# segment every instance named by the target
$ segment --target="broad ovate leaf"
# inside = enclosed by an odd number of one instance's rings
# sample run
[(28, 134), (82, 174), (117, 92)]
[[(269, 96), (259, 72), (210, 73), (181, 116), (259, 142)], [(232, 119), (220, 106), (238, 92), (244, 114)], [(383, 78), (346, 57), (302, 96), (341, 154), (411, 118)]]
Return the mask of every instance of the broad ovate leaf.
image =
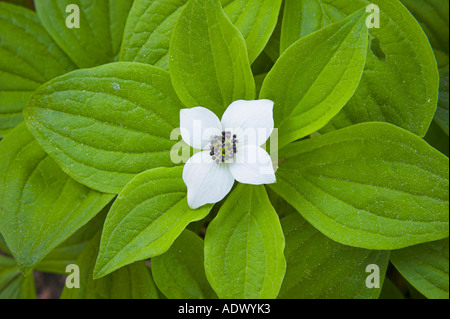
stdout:
[(117, 62), (94, 68), (75, 71), (55, 79), (40, 87), (33, 95), (24, 112), (27, 124), (31, 132), (41, 145), (62, 168), (66, 173), (79, 182), (99, 191), (117, 194), (137, 174), (151, 168), (174, 165), (170, 158), (170, 151), (176, 141), (170, 140), (171, 131), (179, 126), (179, 111), (183, 107), (172, 86), (169, 74), (164, 70), (148, 65), (137, 63)]
[(223, 204), (214, 220), (208, 226), (205, 238), (205, 267), (207, 278), (214, 290), (220, 298), (243, 299), (268, 299), (277, 297), (286, 270), (286, 262), (283, 254), (285, 243), (278, 216), (271, 204), (264, 187), (251, 185), (238, 184)]
[(168, 55), (170, 40), (174, 27), (184, 8), (187, 0), (156, 0), (152, 1), (144, 0), (135, 0), (129, 14), (124, 33), (122, 45), (119, 58), (120, 61), (126, 61), (146, 63), (168, 70)]
[(178, 20), (172, 35), (169, 53), (169, 65), (170, 73), (174, 87), (181, 101), (188, 107), (204, 106), (220, 117), (228, 106), (234, 101), (242, 99), (251, 100), (255, 98), (255, 84), (251, 70), (246, 48), (245, 40), (239, 30), (232, 24), (223, 11), (219, 0), (190, 0), (187, 4)]
[[(286, 274), (278, 298), (283, 299), (376, 299), (380, 294), (389, 260), (389, 251), (361, 249), (340, 244), (328, 238), (322, 234), (298, 214), (292, 214), (280, 220), (284, 232), (286, 243), (285, 255), (287, 264)], [(366, 286), (366, 281), (371, 272), (371, 265), (377, 265), (377, 278), (378, 288)]]
[[(126, 24), (120, 56), (120, 61), (127, 61), (147, 63), (168, 70), (169, 56), (169, 46), (172, 32), (188, 0), (135, 0)], [(221, 2), (226, 15), (242, 34), (245, 39), (250, 62), (253, 62), (262, 51), (272, 33), (277, 21), (281, 0), (222, 0)]]
[(62, 292), (61, 299), (158, 299), (158, 293), (149, 269), (143, 260), (127, 266), (120, 269), (106, 277), (96, 280), (93, 279), (93, 272), (96, 258), (98, 254), (98, 249), (100, 238), (100, 231), (96, 236), (92, 239), (77, 259), (75, 265), (79, 266), (79, 288), (69, 288), (66, 286)]
[(151, 265), (153, 277), (156, 284), (160, 291), (169, 299), (206, 299), (217, 298), (206, 278), (204, 267), (204, 244), (202, 239), (192, 231), (184, 230), (168, 251), (161, 255), (151, 259)]
[[(421, 27), (408, 10), (404, 7), (400, 1), (381, 0), (286, 0), (283, 21), (282, 40), (282, 48), (286, 49), (300, 37), (304, 37), (331, 24), (341, 20), (361, 9), (369, 11), (368, 22), (372, 24), (376, 19), (379, 12), (379, 28), (373, 27), (369, 30), (370, 38), (365, 67), (358, 89), (343, 109), (331, 122), (325, 131), (346, 127), (353, 124), (364, 122), (388, 122), (409, 130), (423, 138), (426, 133), (435, 113), (438, 96), (439, 79), (437, 66), (434, 54), (427, 37)], [(376, 5), (379, 11), (372, 6), (367, 8), (370, 5)]]
[(370, 249), (394, 249), (448, 237), (449, 227), (449, 163), (448, 158), (430, 146), (420, 138), (410, 132), (387, 123), (363, 123), (307, 140), (293, 143), (279, 153), (279, 167), (277, 173), (277, 183), (268, 186), (295, 208), (304, 218), (325, 235), (341, 244)]
[(1, 2), (0, 7), (0, 137), (6, 135), (10, 130), (23, 121), (22, 110), (34, 90), (47, 81), (76, 68), (68, 57), (56, 44), (41, 24), (35, 13), (27, 9)]
[(102, 194), (76, 182), (63, 172), (47, 153), (43, 150), (27, 130), (25, 124), (20, 124), (0, 142), (0, 231), (4, 238), (19, 267), (27, 275), (49, 253), (95, 216), (112, 200), (113, 196), (108, 194)]
[(410, 283), (421, 293), (428, 298), (435, 299), (449, 299), (449, 238), (435, 241), (413, 246), (406, 248), (392, 251), (391, 256), (391, 261), (396, 268), (406, 279)]
[(105, 0), (80, 0), (76, 1), (70, 0), (35, 0), (36, 11), (44, 27), (56, 42), (77, 65), (80, 68), (84, 68), (91, 67), (115, 61), (119, 53), (122, 40), (123, 32), (129, 11), (133, 2), (132, 0), (121, 0), (117, 1)]
[(239, 29), (246, 41), (249, 59), (251, 63), (256, 60), (256, 59), (265, 47), (277, 24), (278, 17), (282, 1), (280, 0), (222, 0), (222, 5), (226, 14), (233, 24)]
[(126, 185), (113, 204), (105, 222), (101, 240), (100, 251), (94, 273), (96, 278), (102, 277), (121, 267), (136, 261), (160, 255), (168, 250), (174, 241), (179, 236), (189, 223), (202, 219), (209, 213), (212, 205), (208, 205), (196, 210), (190, 209), (187, 202), (187, 190), (182, 178), (182, 166), (171, 168), (156, 168), (137, 175), (131, 182)]
[(301, 39), (294, 43), (277, 61), (265, 79), (260, 92), (260, 98), (273, 100), (275, 102), (274, 113), (275, 127), (279, 128), (279, 143), (281, 147), (291, 142), (308, 135), (324, 127), (342, 108), (352, 96), (358, 86), (364, 67), (367, 52), (368, 34), (368, 29), (365, 22), (366, 16), (364, 11), (360, 11), (348, 18)]

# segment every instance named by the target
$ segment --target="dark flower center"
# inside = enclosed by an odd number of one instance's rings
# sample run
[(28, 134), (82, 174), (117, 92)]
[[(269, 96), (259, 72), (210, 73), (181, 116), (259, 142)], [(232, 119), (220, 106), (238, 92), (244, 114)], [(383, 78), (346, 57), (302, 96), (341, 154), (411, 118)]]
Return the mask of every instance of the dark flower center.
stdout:
[(212, 158), (217, 164), (222, 163), (228, 160), (232, 159), (237, 152), (236, 145), (238, 142), (236, 135), (231, 133), (230, 131), (223, 131), (221, 135), (217, 135), (211, 140), (210, 149), (211, 150), (210, 154)]

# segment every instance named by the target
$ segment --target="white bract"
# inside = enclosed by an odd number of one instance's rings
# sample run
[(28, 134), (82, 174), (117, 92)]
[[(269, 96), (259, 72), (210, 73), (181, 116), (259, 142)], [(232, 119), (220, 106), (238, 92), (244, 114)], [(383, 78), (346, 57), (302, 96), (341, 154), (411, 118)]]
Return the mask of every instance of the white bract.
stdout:
[(214, 113), (203, 107), (197, 107), (180, 110), (180, 128), (182, 139), (190, 146), (201, 151), (193, 155), (186, 163), (183, 170), (183, 180), (187, 187), (187, 198), (190, 208), (195, 209), (205, 204), (219, 202), (228, 194), (236, 180), (241, 183), (256, 185), (274, 183), (276, 179), (270, 155), (261, 147), (269, 138), (274, 128), (273, 113), (273, 102), (269, 100), (260, 100), (248, 101), (240, 100), (232, 103), (224, 113), (221, 122)]

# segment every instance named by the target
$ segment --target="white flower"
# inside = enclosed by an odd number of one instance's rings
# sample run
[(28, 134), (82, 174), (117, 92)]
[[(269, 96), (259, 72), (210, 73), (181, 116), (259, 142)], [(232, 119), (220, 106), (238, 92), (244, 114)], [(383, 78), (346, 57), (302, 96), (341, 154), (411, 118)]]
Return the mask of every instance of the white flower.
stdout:
[(189, 206), (194, 209), (209, 203), (215, 203), (220, 201), (228, 194), (236, 180), (241, 183), (257, 185), (274, 183), (276, 179), (271, 159), (268, 153), (261, 147), (271, 135), (274, 128), (273, 113), (273, 102), (269, 100), (260, 100), (248, 101), (240, 100), (232, 103), (224, 113), (221, 122), (214, 113), (203, 107), (197, 107), (180, 110), (180, 128), (182, 139), (193, 148), (203, 150), (193, 155), (186, 163), (183, 170), (183, 180), (187, 187), (187, 198)]

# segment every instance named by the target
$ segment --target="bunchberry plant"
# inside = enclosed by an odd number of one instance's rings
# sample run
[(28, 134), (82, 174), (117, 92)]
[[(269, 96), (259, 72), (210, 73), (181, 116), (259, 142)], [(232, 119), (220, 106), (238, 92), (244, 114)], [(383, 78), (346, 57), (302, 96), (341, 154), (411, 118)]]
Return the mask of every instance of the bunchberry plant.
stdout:
[[(79, 285), (67, 283), (60, 298), (402, 298), (421, 294), (429, 298), (449, 298), (449, 222), (448, 99), (449, 3), (445, 0), (37, 0), (0, 2), (0, 244), (0, 298), (36, 298), (33, 274), (37, 271), (68, 275), (67, 269), (79, 269)], [(181, 162), (173, 156), (188, 152)]]
[[(183, 140), (192, 147), (207, 150), (197, 153), (186, 162), (183, 171), (183, 179), (187, 187), (187, 200), (190, 207), (194, 209), (209, 203), (215, 203), (221, 201), (229, 192), (232, 188), (235, 180), (241, 183), (256, 185), (269, 184), (276, 182), (271, 156), (260, 146), (266, 142), (273, 131), (274, 126), (273, 115), (273, 102), (269, 100), (245, 101), (234, 101), (227, 109), (220, 122), (215, 114), (205, 108), (199, 107), (185, 109), (180, 112), (180, 127)], [(208, 128), (195, 134), (196, 122), (200, 128)], [(256, 133), (258, 129), (263, 132), (260, 136)]]

